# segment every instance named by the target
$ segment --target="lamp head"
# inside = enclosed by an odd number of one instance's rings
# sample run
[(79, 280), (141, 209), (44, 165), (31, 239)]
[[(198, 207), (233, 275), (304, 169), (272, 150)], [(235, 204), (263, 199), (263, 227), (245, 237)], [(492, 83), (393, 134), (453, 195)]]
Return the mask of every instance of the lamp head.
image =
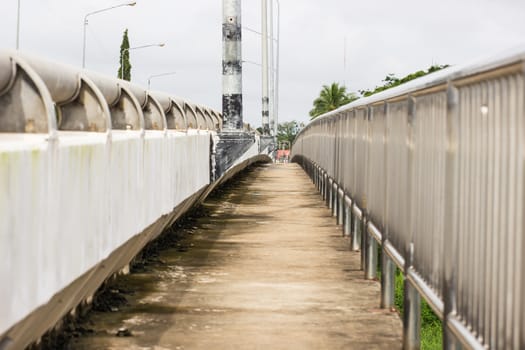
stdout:
[(136, 5), (136, 1), (134, 1), (130, 3), (129, 2), (128, 6), (135, 6)]

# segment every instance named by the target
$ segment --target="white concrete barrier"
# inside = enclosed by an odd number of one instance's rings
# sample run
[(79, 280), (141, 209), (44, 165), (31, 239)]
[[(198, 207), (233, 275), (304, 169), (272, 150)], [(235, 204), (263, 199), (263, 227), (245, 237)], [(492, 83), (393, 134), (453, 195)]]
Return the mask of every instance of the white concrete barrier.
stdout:
[(58, 139), (49, 141), (47, 135), (3, 134), (0, 139), (0, 255), (4, 263), (0, 264), (0, 276), (3, 286), (0, 290), (0, 334), (50, 299), (54, 295), (109, 255), (117, 248), (152, 224), (161, 216), (169, 213), (184, 200), (209, 184), (210, 133), (202, 131), (178, 132), (131, 132), (122, 131), (109, 138), (104, 134), (90, 133), (76, 133), (60, 134)]

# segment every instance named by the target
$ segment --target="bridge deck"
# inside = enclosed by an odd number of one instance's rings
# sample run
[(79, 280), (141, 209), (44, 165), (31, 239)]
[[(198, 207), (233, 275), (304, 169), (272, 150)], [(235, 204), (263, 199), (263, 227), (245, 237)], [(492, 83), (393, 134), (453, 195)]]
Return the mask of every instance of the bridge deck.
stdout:
[[(129, 298), (130, 304), (117, 313), (94, 314), (95, 334), (74, 340), (74, 349), (111, 348), (189, 349), (250, 348), (288, 349), (401, 348), (401, 321), (396, 313), (379, 309), (379, 282), (363, 280), (363, 272), (359, 270), (359, 254), (347, 251), (348, 244), (312, 184), (299, 166), (290, 164), (257, 167), (250, 176), (243, 179), (219, 201), (206, 203), (211, 210), (210, 217), (199, 220), (196, 231), (187, 243), (189, 250), (185, 252), (162, 251), (160, 259), (166, 262), (154, 272), (134, 274), (127, 278), (136, 290)], [(115, 337), (116, 328), (127, 326), (134, 336), (128, 337)]]

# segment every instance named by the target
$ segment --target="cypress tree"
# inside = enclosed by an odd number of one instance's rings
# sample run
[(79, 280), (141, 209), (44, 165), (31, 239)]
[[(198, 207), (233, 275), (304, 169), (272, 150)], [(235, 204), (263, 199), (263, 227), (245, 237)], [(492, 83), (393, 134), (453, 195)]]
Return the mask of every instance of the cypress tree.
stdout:
[(122, 79), (129, 81), (131, 80), (131, 66), (129, 58), (129, 49), (128, 28), (124, 32), (122, 42), (120, 48), (120, 54), (119, 67), (117, 76)]

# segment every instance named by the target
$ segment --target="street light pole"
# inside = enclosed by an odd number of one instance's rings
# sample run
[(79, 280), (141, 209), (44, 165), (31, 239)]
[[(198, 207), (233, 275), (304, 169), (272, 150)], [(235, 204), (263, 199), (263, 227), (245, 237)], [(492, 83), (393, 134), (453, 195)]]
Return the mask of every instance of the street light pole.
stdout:
[(20, 20), (21, 4), (21, 0), (18, 0), (17, 20), (17, 24), (16, 41), (16, 50), (19, 50), (19, 46), (20, 28)]
[(275, 122), (275, 135), (277, 135), (278, 129), (278, 123), (279, 117), (278, 119), (279, 111), (278, 107), (279, 101), (279, 68), (280, 58), (279, 54), (280, 44), (280, 1), (276, 0), (277, 4), (277, 24), (276, 57), (275, 81), (275, 89), (274, 106), (275, 112), (274, 110)]
[[(277, 135), (278, 127), (278, 114), (279, 92), (279, 80), (280, 46), (280, 4), (279, 0), (277, 0), (277, 36), (275, 39), (272, 34), (271, 41), (272, 45), (276, 45), (275, 64), (276, 65), (272, 64), (271, 72), (276, 76), (272, 83), (272, 87), (273, 93), (272, 92), (273, 104), (273, 112), (275, 123), (274, 128), (274, 134)], [(262, 36), (262, 32), (253, 29), (245, 26), (242, 27), (242, 28), (257, 35)], [(262, 67), (262, 64), (247, 60), (243, 60), (243, 62), (253, 64)]]
[(274, 77), (275, 79), (274, 70), (274, 48), (273, 13), (273, 1), (269, 0), (269, 30), (270, 28), (269, 36), (270, 40), (269, 53), (270, 60), (269, 65), (269, 85), (270, 89), (269, 96), (269, 113), (270, 131), (270, 135), (275, 136), (275, 128), (274, 101), (275, 90), (274, 83)]
[(157, 44), (153, 44), (145, 45), (134, 47), (127, 48), (123, 50), (122, 49), (121, 58), (121, 65), (120, 74), (121, 76), (119, 78), (123, 79), (124, 75), (124, 53), (129, 51), (132, 50), (147, 48), (152, 47), (164, 47), (165, 45), (164, 43), (161, 43)]
[(176, 74), (176, 72), (166, 72), (168, 73), (163, 73), (149, 76), (148, 79), (148, 90), (150, 90), (151, 80), (152, 78)]
[(262, 120), (263, 136), (270, 136), (269, 119), (269, 102), (268, 79), (268, 29), (267, 4), (267, 0), (262, 0), (262, 39), (262, 83)]
[(134, 6), (136, 5), (136, 1), (131, 1), (133, 2), (129, 2), (122, 4), (106, 8), (91, 12), (86, 14), (84, 18), (83, 27), (83, 43), (82, 64), (82, 68), (85, 68), (85, 64), (86, 44), (86, 31), (88, 23), (88, 17), (95, 14), (111, 10), (117, 8), (125, 6)]

